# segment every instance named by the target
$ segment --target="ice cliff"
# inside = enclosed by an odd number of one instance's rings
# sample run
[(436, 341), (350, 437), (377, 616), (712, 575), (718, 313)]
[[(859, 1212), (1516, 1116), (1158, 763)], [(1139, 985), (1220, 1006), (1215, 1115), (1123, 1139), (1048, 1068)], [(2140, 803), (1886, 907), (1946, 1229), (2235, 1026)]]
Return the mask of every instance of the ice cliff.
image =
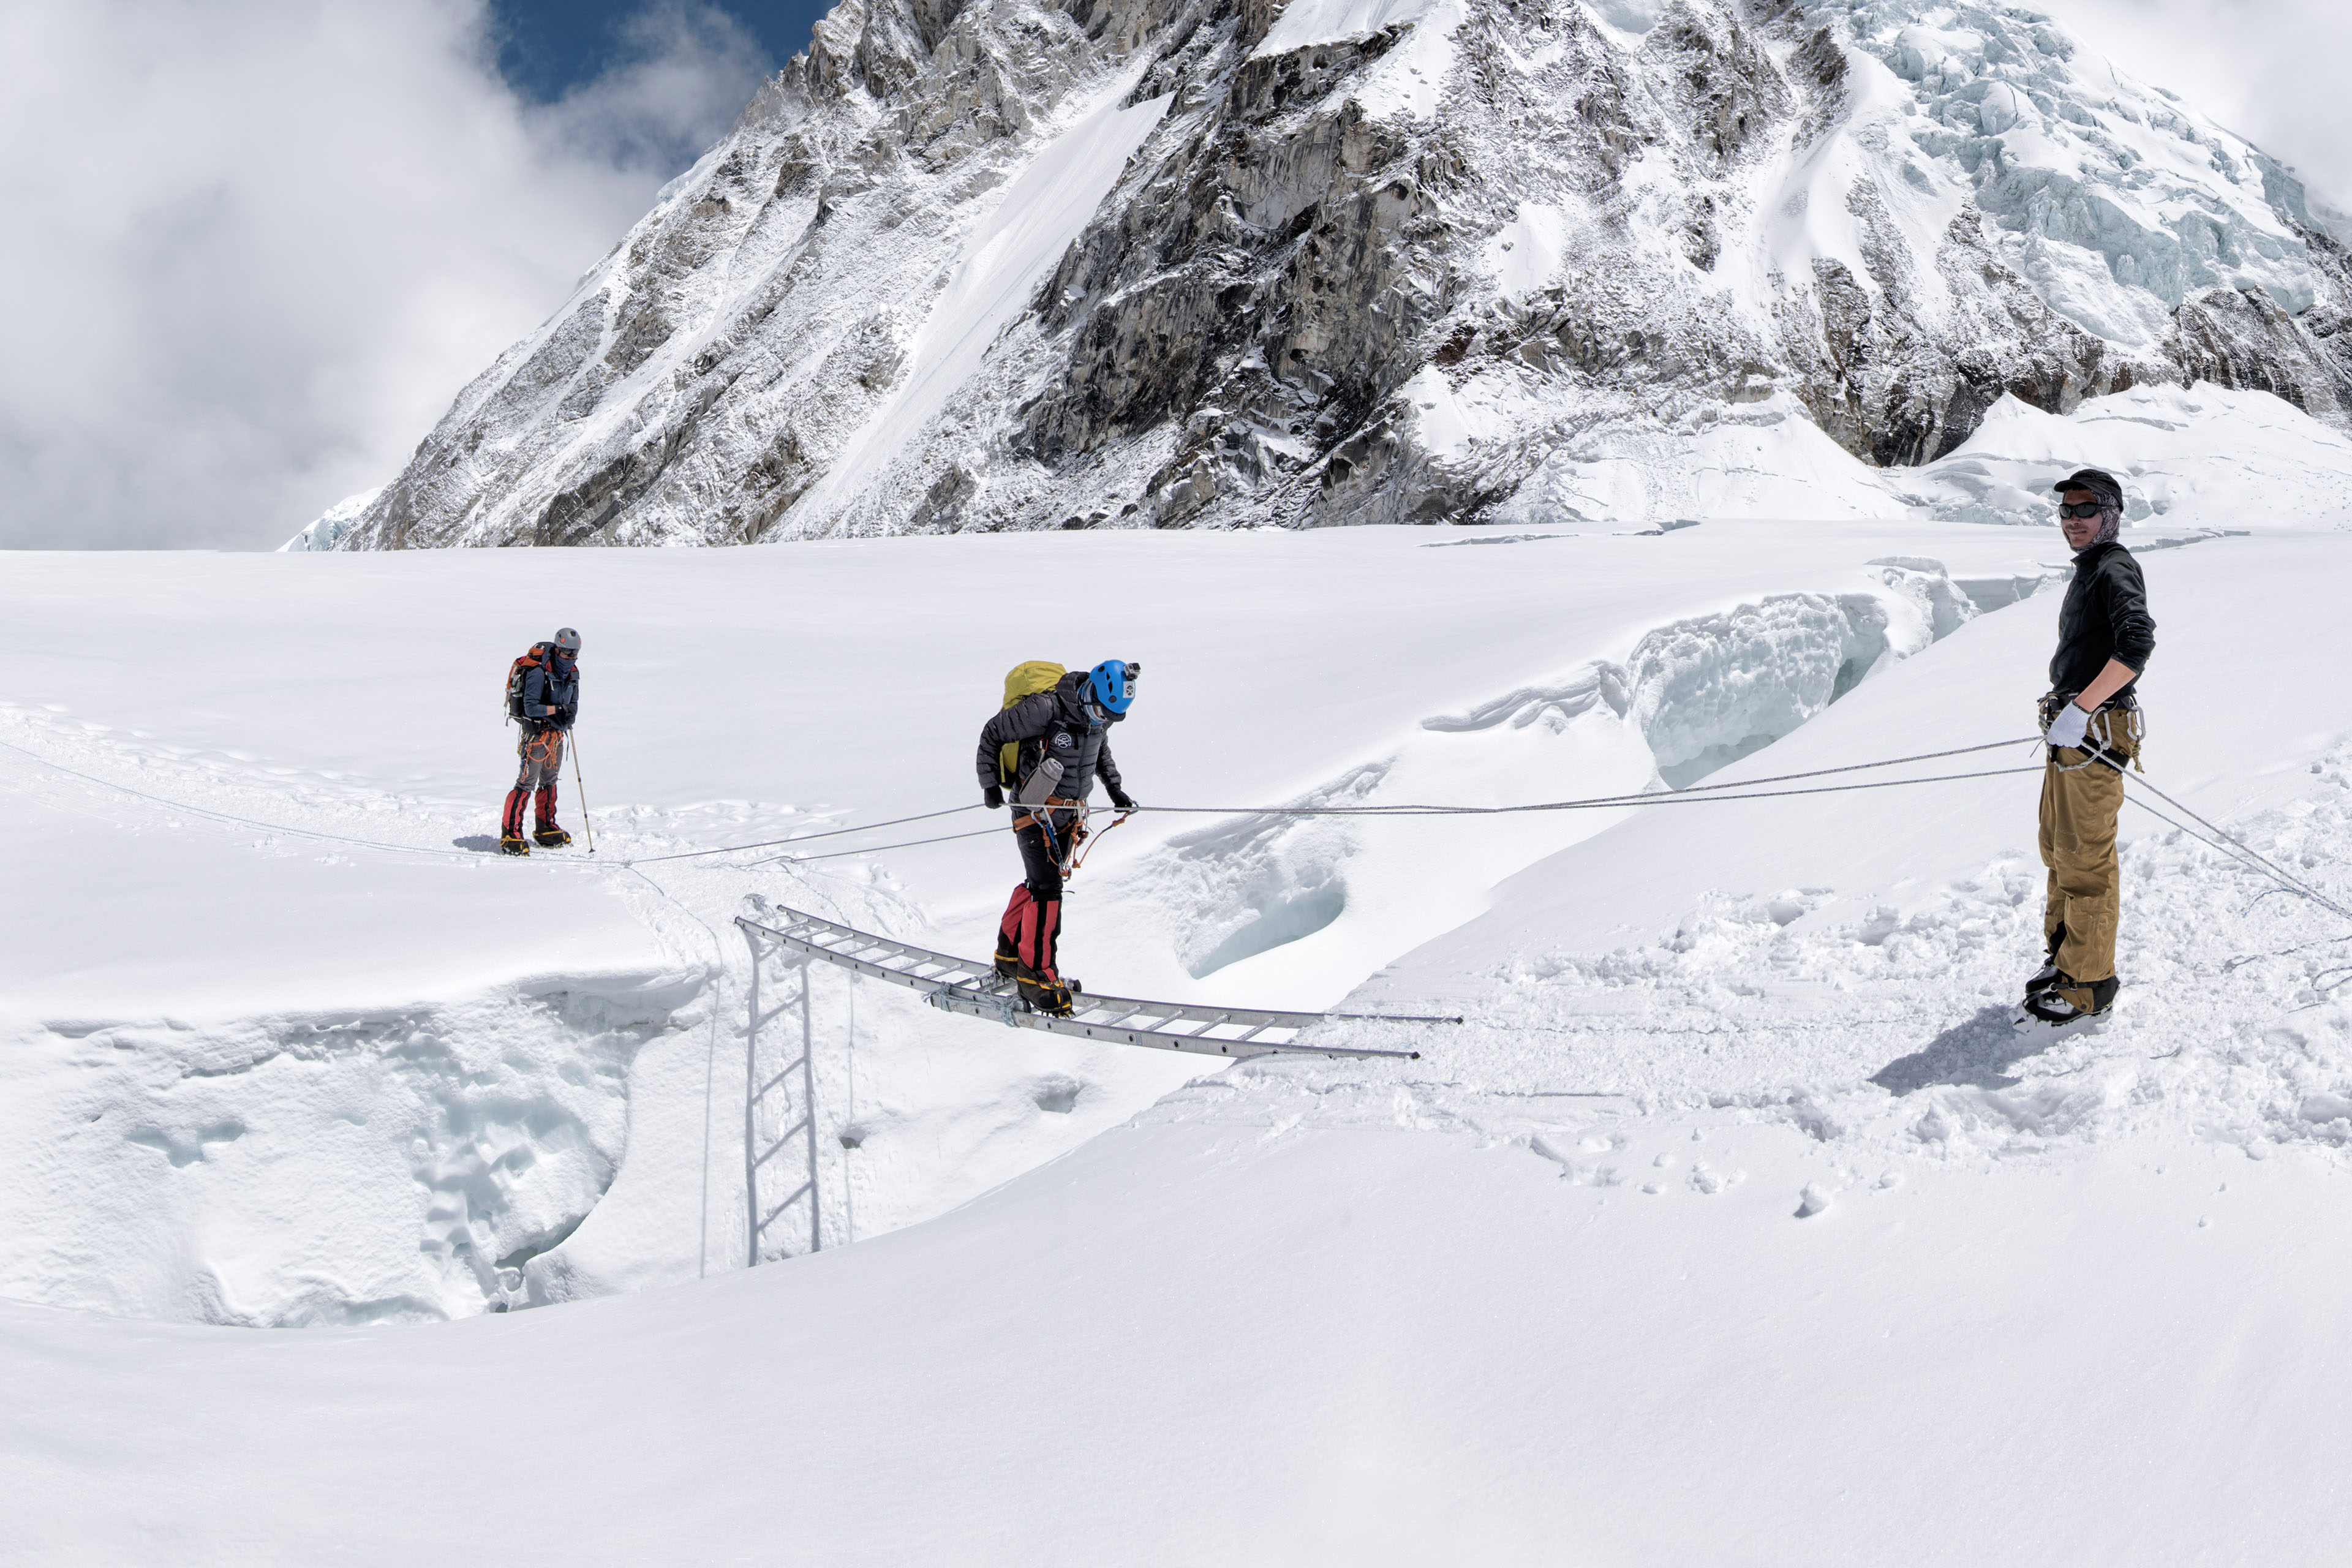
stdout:
[(1725, 420), (1819, 428), (1798, 444), (1888, 468), (1951, 453), (2005, 393), (2052, 414), (2129, 386), (2200, 381), (2272, 393), (2339, 428), (2352, 425), (2352, 266), (2292, 173), (2175, 100), (2123, 76), (2052, 20), (2015, 7), (1885, 0), (1740, 4), (1734, 0), (842, 0), (797, 57), (543, 325), (467, 386), (395, 480), (312, 541), (345, 549), (481, 544), (700, 544), (904, 531), (1670, 515), (1691, 501), (1686, 444)]

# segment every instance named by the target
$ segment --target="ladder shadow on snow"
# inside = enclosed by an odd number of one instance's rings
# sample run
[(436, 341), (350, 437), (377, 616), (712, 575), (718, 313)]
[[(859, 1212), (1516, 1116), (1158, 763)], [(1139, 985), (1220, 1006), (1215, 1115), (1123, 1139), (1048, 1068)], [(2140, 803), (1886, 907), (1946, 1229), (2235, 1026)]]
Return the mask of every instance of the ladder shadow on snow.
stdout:
[(1900, 1097), (1931, 1086), (1945, 1085), (1995, 1089), (2011, 1087), (2021, 1080), (2005, 1073), (2011, 1066), (2042, 1050), (2048, 1042), (2019, 1035), (2012, 1026), (2013, 1006), (1985, 1006), (1967, 1020), (1942, 1032), (1919, 1051), (1898, 1058), (1880, 1069), (1867, 1080)]

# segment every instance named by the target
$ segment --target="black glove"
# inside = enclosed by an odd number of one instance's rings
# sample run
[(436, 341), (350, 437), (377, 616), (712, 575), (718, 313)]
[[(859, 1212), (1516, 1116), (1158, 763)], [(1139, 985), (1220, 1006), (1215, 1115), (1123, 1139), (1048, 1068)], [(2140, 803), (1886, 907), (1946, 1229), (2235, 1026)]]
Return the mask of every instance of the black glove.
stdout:
[(984, 788), (983, 804), (990, 810), (1003, 809), (1004, 799), (1002, 790), (993, 784)]
[(1113, 806), (1122, 812), (1132, 812), (1136, 807), (1136, 804), (1132, 798), (1122, 790), (1116, 788), (1108, 788), (1108, 796)]

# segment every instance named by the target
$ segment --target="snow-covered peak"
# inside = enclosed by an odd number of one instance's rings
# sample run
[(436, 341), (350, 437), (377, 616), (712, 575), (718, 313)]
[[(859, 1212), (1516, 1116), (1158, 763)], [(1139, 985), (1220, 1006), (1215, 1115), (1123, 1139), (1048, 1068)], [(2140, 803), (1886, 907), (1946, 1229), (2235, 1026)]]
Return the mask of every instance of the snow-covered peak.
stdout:
[[(2108, 67), (2088, 45), (2032, 12), (1912, 0), (1519, 0), (1098, 1), (1073, 10), (1026, 0), (844, 0), (795, 59), (546, 323), (475, 382), (345, 537), (344, 548), (483, 543), (717, 544), (846, 533), (1476, 520), (1549, 507), (1646, 523), (1707, 495), (1734, 509), (1885, 492), (1875, 474), (1950, 455), (2004, 397), (2055, 416), (2125, 388), (2202, 382), (2278, 396), (2326, 424), (2352, 428), (2352, 268), (2291, 174), (2239, 137)], [(1694, 442), (1790, 418), (1821, 438), (1744, 442), (1754, 464), (1716, 484)]]
[(382, 495), (383, 486), (343, 499), (278, 548), (279, 552), (335, 550), (352, 527)]

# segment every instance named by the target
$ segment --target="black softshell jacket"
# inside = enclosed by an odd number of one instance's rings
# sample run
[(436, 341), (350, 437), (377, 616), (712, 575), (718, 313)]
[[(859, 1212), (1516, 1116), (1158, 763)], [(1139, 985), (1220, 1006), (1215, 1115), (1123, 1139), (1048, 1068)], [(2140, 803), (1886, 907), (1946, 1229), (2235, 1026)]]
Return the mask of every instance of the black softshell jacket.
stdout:
[(1021, 742), (1019, 771), (1013, 793), (1017, 795), (1040, 760), (1048, 755), (1060, 759), (1064, 772), (1053, 789), (1054, 797), (1084, 802), (1098, 775), (1113, 795), (1123, 794), (1122, 782), (1108, 744), (1107, 727), (1090, 724), (1081, 706), (1086, 672), (1078, 671), (1065, 677), (1054, 690), (1032, 695), (1003, 710), (987, 722), (981, 734), (977, 755), (977, 775), (983, 789), (998, 786), (998, 756), (1003, 744)]
[[(2049, 668), (2053, 691), (2068, 696), (2084, 690), (2113, 658), (2143, 674), (2155, 647), (2155, 623), (2147, 608), (2144, 580), (2137, 562), (2119, 542), (2093, 544), (2074, 557), (2075, 574), (2068, 587), (2059, 618), (2059, 644)], [(2136, 680), (2124, 686), (2118, 696), (2134, 691)]]

